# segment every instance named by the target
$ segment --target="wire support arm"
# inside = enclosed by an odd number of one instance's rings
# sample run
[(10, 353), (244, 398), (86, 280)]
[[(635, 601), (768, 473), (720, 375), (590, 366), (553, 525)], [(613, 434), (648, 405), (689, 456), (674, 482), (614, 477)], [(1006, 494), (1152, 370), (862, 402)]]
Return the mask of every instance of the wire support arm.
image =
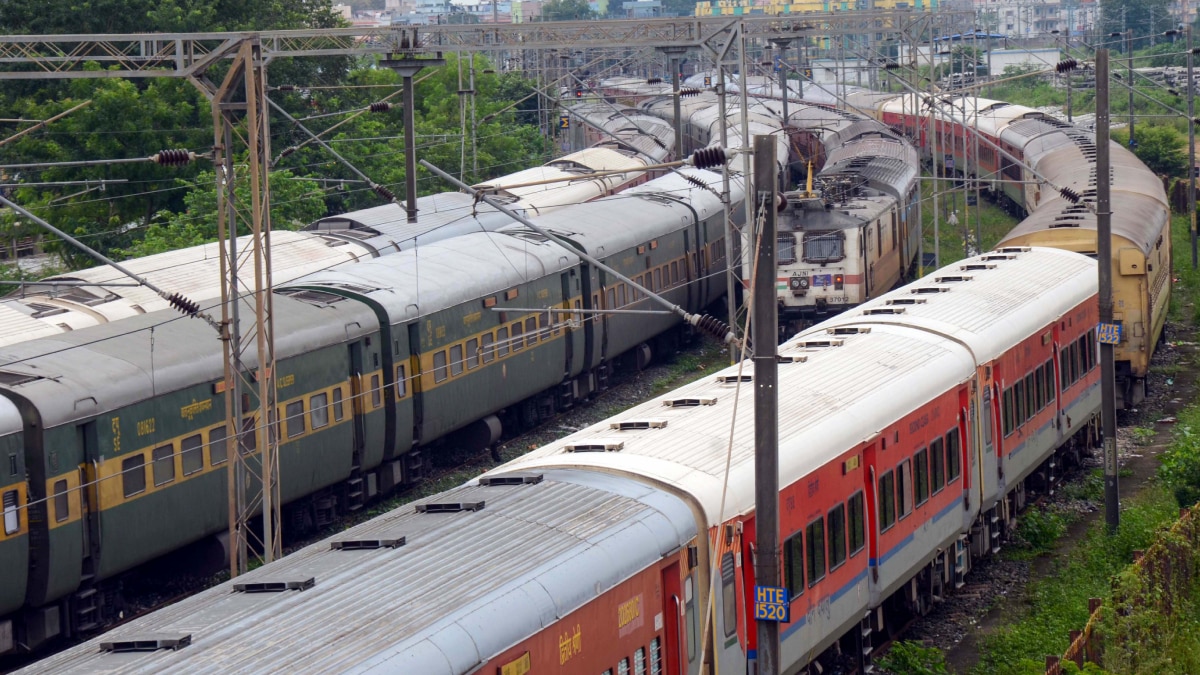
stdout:
[(329, 153), (340, 163), (368, 184), (371, 189), (379, 196), (389, 202), (395, 203), (396, 199), (394, 194), (384, 186), (376, 183), (337, 152), (331, 146), (271, 99), (265, 99), (269, 105), (311, 138), (311, 140)]

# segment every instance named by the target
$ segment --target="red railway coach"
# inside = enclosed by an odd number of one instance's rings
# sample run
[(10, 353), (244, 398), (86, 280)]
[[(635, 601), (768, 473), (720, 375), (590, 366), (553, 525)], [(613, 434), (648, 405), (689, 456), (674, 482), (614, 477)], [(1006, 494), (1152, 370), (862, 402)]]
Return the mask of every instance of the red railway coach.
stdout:
[[(738, 364), (542, 447), (458, 488), (392, 512), (251, 573), (123, 626), (118, 631), (36, 665), (38, 672), (105, 669), (139, 673), (200, 668), (251, 671), (295, 669), (436, 674), (712, 675), (747, 672), (754, 649), (755, 549), (753, 378)], [(1096, 263), (1085, 256), (1053, 249), (1012, 248), (962, 261), (799, 334), (779, 347), (779, 449), (781, 569), (790, 614), (781, 627), (782, 661), (786, 674), (865, 665), (874, 645), (932, 606), (947, 587), (961, 582), (975, 556), (995, 549), (1016, 505), (1072, 447), (1087, 442), (1097, 406), (1094, 391)], [(158, 644), (185, 636), (190, 645), (174, 651), (113, 656), (101, 645)], [(290, 583), (307, 589), (293, 595), (245, 594), (251, 588), (288, 588)]]

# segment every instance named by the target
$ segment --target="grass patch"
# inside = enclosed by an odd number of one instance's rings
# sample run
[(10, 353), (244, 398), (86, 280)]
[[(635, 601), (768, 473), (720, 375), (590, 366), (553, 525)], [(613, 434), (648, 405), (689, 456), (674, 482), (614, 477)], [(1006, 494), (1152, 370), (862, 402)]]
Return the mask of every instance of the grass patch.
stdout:
[(1103, 469), (1096, 468), (1092, 470), (1079, 479), (1066, 484), (1061, 488), (1064, 494), (1068, 499), (1078, 501), (1099, 501), (1103, 499), (1104, 493), (1104, 480)]
[(909, 641), (898, 641), (893, 644), (885, 655), (879, 659), (877, 664), (885, 671), (894, 675), (945, 675), (948, 671), (945, 662), (945, 657), (941, 650), (934, 647), (926, 647), (919, 642)]
[(1051, 552), (1060, 538), (1066, 533), (1068, 527), (1075, 519), (1072, 515), (1061, 512), (1052, 507), (1043, 509), (1031, 507), (1019, 516), (1013, 545), (1005, 551), (1011, 559), (1030, 559)]
[(1003, 628), (984, 639), (979, 663), (971, 672), (976, 675), (1040, 675), (1044, 672), (1045, 654), (1063, 654), (1068, 645), (1069, 631), (1082, 628), (1088, 619), (1088, 598), (1109, 596), (1111, 578), (1131, 563), (1133, 551), (1147, 548), (1161, 529), (1176, 520), (1178, 509), (1170, 491), (1158, 483), (1154, 483), (1125, 502), (1118, 531), (1112, 536), (1106, 535), (1103, 520), (1095, 521), (1081, 542), (1061, 563), (1055, 575), (1031, 583), (1027, 590), (1028, 606), (1019, 622)]

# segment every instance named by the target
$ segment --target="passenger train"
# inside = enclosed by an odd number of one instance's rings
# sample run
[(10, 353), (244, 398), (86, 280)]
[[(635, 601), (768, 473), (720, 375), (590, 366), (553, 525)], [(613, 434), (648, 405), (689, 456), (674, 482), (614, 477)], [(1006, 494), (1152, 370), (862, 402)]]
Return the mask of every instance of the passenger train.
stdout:
[[(1096, 256), (1095, 134), (1024, 106), (972, 96), (939, 96), (932, 107), (911, 94), (880, 93), (853, 86), (838, 86), (844, 97), (838, 101), (832, 89), (805, 84), (803, 101), (790, 92), (789, 130), (794, 160), (811, 160), (820, 169), (817, 195), (795, 194), (789, 198), (789, 212), (780, 219), (779, 302), (784, 317), (849, 307), (877, 296), (908, 276), (920, 246), (916, 154), (898, 139), (912, 140), (944, 175), (954, 174), (982, 181), (987, 196), (1024, 219), (998, 245), (1049, 246)], [(1169, 304), (1171, 268), (1169, 206), (1161, 180), (1127, 149), (1110, 142), (1112, 225), (1112, 260), (1115, 320), (1122, 328), (1116, 349), (1117, 388), (1125, 407), (1143, 401), (1150, 360), (1163, 331)], [(665, 119), (673, 119), (668, 87), (615, 79), (601, 87), (606, 97), (636, 103)], [(686, 100), (683, 110), (685, 134), (700, 146), (713, 142), (710, 130), (716, 96), (706, 92)], [(756, 107), (780, 114), (780, 88), (769, 78), (750, 76), (746, 82)], [(704, 73), (685, 82), (700, 87)], [(734, 78), (726, 87), (735, 92), (740, 83)], [(872, 128), (867, 116), (887, 126)], [(813, 251), (802, 248), (811, 236)], [(789, 236), (788, 228), (805, 231)]]
[[(294, 531), (326, 523), (338, 512), (352, 511), (396, 486), (421, 479), (437, 446), (478, 449), (492, 443), (505, 427), (521, 428), (602, 390), (616, 361), (631, 352), (645, 362), (678, 322), (677, 316), (589, 315), (602, 308), (645, 307), (650, 301), (631, 288), (465, 195), (449, 194), (424, 199), (427, 209), (415, 227), (404, 222), (403, 210), (395, 205), (324, 219), (307, 231), (276, 236), (275, 324), (279, 409), (267, 418), (279, 426), (286, 527)], [(0, 353), (0, 491), (5, 522), (0, 534), (0, 652), (34, 649), (55, 637), (85, 634), (121, 611), (119, 576), (142, 563), (228, 529), (221, 341), (205, 323), (175, 315), (147, 290), (78, 286), (7, 301), (25, 319), (30, 308), (46, 313), (35, 320), (62, 322), (25, 340), (15, 328)], [(666, 157), (635, 159), (629, 149), (592, 148), (492, 183), (492, 194), (682, 307), (697, 313), (724, 294), (724, 225), (717, 174), (692, 168), (644, 183), (641, 167)], [(200, 300), (216, 292), (215, 250), (206, 246), (129, 263), (174, 290), (183, 285)], [(114, 271), (96, 267), (71, 278), (97, 282), (113, 278)], [(249, 413), (243, 431), (263, 424), (261, 412)], [(552, 177), (574, 178), (565, 184), (528, 185)], [(606, 177), (589, 177), (592, 169), (619, 169)], [(259, 450), (247, 439), (242, 452), (257, 458)], [(732, 199), (743, 199), (739, 180)]]
[[(447, 492), (421, 499), (40, 662), (27, 672), (329, 671), (461, 675), (472, 673), (704, 674), (753, 672), (755, 557), (753, 378), (740, 363), (569, 435)], [(1076, 253), (1046, 248), (1008, 247), (956, 263), (798, 334), (779, 347), (779, 498), (783, 576), (789, 614), (781, 625), (782, 673), (865, 670), (873, 648), (959, 583), (978, 555), (996, 551), (1028, 489), (1045, 488), (1058, 464), (1092, 444), (1099, 405), (1096, 262)]]

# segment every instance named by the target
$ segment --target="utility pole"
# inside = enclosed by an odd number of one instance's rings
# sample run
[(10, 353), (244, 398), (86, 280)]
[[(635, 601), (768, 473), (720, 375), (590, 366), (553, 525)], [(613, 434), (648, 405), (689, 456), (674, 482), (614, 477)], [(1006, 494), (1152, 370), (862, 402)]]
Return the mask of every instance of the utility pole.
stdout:
[[(1113, 323), (1112, 286), (1112, 243), (1111, 239), (1109, 117), (1109, 50), (1097, 49), (1095, 54), (1096, 78), (1096, 132), (1097, 248), (1099, 292), (1099, 321), (1102, 326)], [(1102, 340), (1100, 344), (1101, 388), (1101, 415), (1102, 419), (1106, 525), (1110, 534), (1115, 533), (1120, 523), (1116, 426), (1114, 344)]]
[(771, 41), (779, 50), (778, 57), (779, 83), (781, 91), (782, 105), (782, 116), (781, 127), (786, 128), (788, 123), (789, 114), (788, 107), (788, 67), (786, 59), (786, 51), (788, 46), (793, 40), (784, 38), (786, 39), (772, 39)]
[(683, 126), (681, 118), (681, 97), (680, 58), (689, 48), (675, 46), (659, 48), (659, 50), (668, 56), (673, 90), (673, 109), (675, 125), (675, 159), (683, 159)]
[(418, 58), (419, 48), (417, 28), (405, 29), (400, 39), (398, 51), (389, 54), (389, 58), (381, 61), (381, 65), (397, 72), (402, 78), (402, 97), (405, 159), (406, 203), (407, 223), (417, 222), (416, 156), (415, 141), (415, 119), (414, 76), (427, 66), (440, 66), (446, 63), (440, 52), (433, 58)]
[(1194, 50), (1192, 40), (1192, 28), (1189, 21), (1185, 26), (1187, 53), (1187, 77), (1186, 92), (1188, 101), (1189, 177), (1187, 186), (1190, 224), (1191, 258), (1193, 269), (1197, 269), (1197, 232), (1196, 191), (1195, 186), (1196, 178), (1195, 120), (1194, 99), (1195, 95), (1193, 77)]
[(1131, 150), (1136, 147), (1135, 130), (1134, 99), (1134, 78), (1133, 55), (1132, 37), (1133, 33), (1132, 29), (1128, 29), (1125, 33), (1125, 42), (1127, 65), (1128, 106), (1129, 128), (1128, 146)]
[[(755, 423), (755, 527), (756, 533), (755, 579), (758, 587), (781, 588), (779, 531), (778, 423), (777, 351), (778, 323), (776, 300), (776, 254), (777, 172), (774, 139), (768, 135), (754, 136), (754, 178), (752, 195), (755, 206), (755, 223), (746, 226), (756, 225), (752, 306), (752, 326), (754, 349)], [(767, 620), (757, 620), (757, 674), (762, 675), (778, 675), (781, 671), (779, 622)]]

